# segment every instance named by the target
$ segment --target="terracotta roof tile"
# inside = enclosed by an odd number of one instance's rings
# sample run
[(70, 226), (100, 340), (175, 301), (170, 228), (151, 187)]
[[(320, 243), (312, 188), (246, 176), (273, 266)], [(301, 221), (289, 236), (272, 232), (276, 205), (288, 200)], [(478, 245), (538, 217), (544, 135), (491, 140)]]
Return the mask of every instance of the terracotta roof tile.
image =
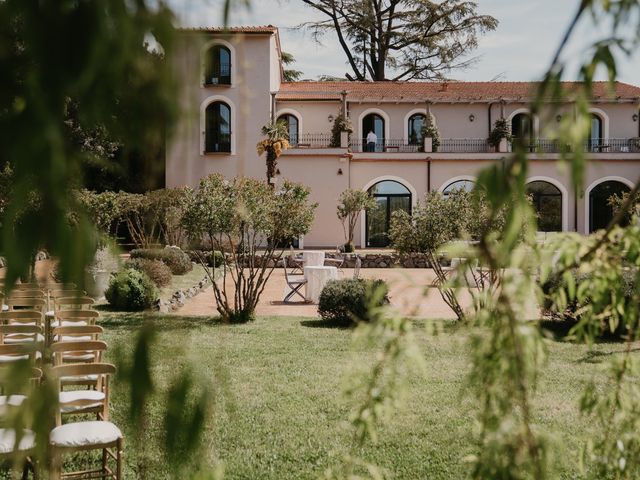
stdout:
[(272, 25), (266, 25), (262, 26), (232, 26), (227, 28), (221, 27), (196, 27), (180, 28), (179, 31), (188, 32), (213, 33), (276, 33), (279, 29)]
[[(369, 82), (332, 82), (305, 81), (283, 83), (277, 96), (278, 100), (332, 100), (341, 98), (341, 92), (346, 91), (348, 100), (406, 101), (427, 100), (437, 102), (484, 102), (502, 99), (513, 101), (528, 101), (538, 86), (539, 82)], [(640, 88), (620, 82), (616, 82), (613, 98), (636, 99), (640, 98)], [(605, 100), (611, 98), (607, 82), (595, 82), (593, 88), (593, 98)], [(579, 82), (563, 82), (565, 89), (570, 91), (577, 86)]]

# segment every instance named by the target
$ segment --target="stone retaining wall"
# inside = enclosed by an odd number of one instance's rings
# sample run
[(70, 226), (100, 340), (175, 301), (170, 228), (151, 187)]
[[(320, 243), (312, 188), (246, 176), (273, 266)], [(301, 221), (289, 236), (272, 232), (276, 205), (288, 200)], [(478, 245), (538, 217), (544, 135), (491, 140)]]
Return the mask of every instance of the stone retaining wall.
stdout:
[(177, 310), (183, 306), (187, 300), (194, 297), (205, 290), (210, 286), (210, 280), (208, 276), (206, 276), (195, 285), (185, 290), (176, 290), (169, 300), (158, 299), (155, 303), (152, 309), (162, 313), (166, 313)]

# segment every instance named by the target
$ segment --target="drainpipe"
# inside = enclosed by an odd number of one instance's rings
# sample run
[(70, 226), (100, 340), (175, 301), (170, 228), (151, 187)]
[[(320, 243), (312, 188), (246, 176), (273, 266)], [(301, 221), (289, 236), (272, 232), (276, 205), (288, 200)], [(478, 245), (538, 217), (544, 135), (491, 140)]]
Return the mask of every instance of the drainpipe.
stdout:
[(578, 233), (578, 193), (574, 186), (574, 231)]
[(430, 193), (431, 191), (431, 159), (429, 156), (427, 159), (427, 193)]
[(276, 108), (276, 92), (272, 92), (271, 95), (271, 120), (272, 124), (275, 120)]
[(490, 102), (488, 106), (488, 133), (489, 137), (491, 135), (492, 127), (492, 107), (497, 103), (495, 102)]
[(347, 92), (348, 91), (344, 90), (341, 93), (341, 104), (342, 114), (345, 118), (348, 116), (347, 103), (346, 96), (347, 98)]

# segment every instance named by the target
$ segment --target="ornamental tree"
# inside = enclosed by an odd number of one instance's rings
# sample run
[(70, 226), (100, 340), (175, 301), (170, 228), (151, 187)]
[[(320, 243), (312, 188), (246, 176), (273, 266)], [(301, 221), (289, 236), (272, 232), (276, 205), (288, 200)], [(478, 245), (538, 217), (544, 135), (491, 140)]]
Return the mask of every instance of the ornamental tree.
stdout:
[(271, 185), (273, 179), (276, 173), (277, 161), (283, 150), (290, 148), (289, 141), (289, 136), (286, 122), (281, 121), (272, 122), (262, 127), (261, 132), (266, 138), (259, 142), (255, 148), (259, 156), (266, 152), (266, 169), (267, 183)]
[(201, 258), (201, 263), (212, 281), (217, 310), (225, 323), (243, 323), (254, 319), (256, 306), (267, 282), (284, 251), (282, 247), (288, 239), (297, 237), (308, 232), (313, 221), (316, 205), (309, 202), (310, 190), (305, 186), (287, 181), (277, 190), (270, 185), (254, 179), (238, 177), (229, 181), (217, 173), (202, 179), (183, 217), (183, 225), (194, 241), (208, 240), (214, 249), (225, 253), (226, 258), (220, 281), (216, 282), (215, 271), (207, 266), (205, 259)]
[(337, 211), (337, 215), (341, 222), (345, 236), (345, 250), (350, 252), (354, 251), (353, 240), (356, 225), (362, 211), (369, 211), (375, 207), (375, 200), (368, 192), (356, 189), (347, 189), (341, 193), (338, 202)]

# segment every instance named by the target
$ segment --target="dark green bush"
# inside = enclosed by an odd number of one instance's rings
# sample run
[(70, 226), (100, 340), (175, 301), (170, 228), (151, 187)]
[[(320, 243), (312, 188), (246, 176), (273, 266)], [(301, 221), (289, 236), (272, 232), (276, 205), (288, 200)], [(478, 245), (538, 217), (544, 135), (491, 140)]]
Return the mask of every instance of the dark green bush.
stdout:
[(368, 321), (367, 308), (372, 294), (379, 288), (384, 290), (377, 305), (388, 303), (388, 286), (383, 280), (343, 279), (329, 281), (321, 292), (318, 311), (323, 320), (336, 324), (349, 325), (358, 321)]
[(176, 247), (168, 247), (163, 249), (136, 249), (131, 251), (130, 254), (131, 258), (141, 258), (149, 260), (159, 260), (169, 267), (173, 275), (182, 275), (188, 273), (193, 269), (193, 265), (189, 256), (187, 253)]
[(172, 273), (170, 268), (163, 262), (159, 260), (150, 260), (142, 258), (134, 258), (128, 260), (125, 264), (125, 268), (132, 268), (144, 273), (154, 282), (157, 287), (161, 288), (169, 285), (172, 279)]
[(188, 252), (188, 253), (192, 261), (196, 263), (200, 263), (200, 258), (204, 259), (207, 265), (207, 266), (216, 268), (221, 266), (224, 264), (225, 260), (224, 254), (220, 251), (212, 251), (192, 250)]
[(118, 310), (131, 311), (137, 311), (146, 309), (151, 307), (158, 297), (158, 292), (157, 288), (151, 279), (144, 273), (132, 268), (128, 268), (123, 270), (111, 279), (109, 286), (105, 294), (106, 298), (110, 304)]

